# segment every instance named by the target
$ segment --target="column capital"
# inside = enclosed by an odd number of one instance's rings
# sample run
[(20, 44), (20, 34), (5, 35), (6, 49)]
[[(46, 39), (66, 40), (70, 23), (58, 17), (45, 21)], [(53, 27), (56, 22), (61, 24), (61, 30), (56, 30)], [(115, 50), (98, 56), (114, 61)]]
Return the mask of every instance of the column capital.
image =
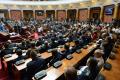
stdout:
[(104, 8), (104, 6), (100, 6), (100, 8)]
[(113, 4), (116, 6), (119, 6), (119, 4), (117, 3)]
[(92, 8), (89, 7), (86, 9), (90, 10)]
[(35, 9), (31, 10), (34, 11), (35, 11)]
[(10, 9), (7, 10), (10, 11)]

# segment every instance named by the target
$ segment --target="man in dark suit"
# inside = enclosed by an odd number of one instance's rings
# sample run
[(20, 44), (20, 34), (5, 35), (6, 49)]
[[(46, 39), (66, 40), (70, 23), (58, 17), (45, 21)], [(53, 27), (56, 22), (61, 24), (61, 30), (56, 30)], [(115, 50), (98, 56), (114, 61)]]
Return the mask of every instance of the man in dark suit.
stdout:
[(27, 74), (29, 79), (27, 80), (31, 80), (32, 78), (35, 74), (36, 73), (41, 70), (45, 68), (46, 67), (45, 62), (45, 60), (39, 57), (37, 57), (37, 52), (35, 51), (31, 51), (30, 55), (30, 59), (31, 57), (32, 59), (33, 60), (28, 63), (27, 64), (27, 70), (26, 68)]
[(18, 57), (12, 61), (12, 63), (16, 63), (17, 61), (22, 60), (26, 57), (22, 56), (22, 50), (21, 49), (17, 49), (16, 51), (16, 55), (17, 53)]
[(29, 43), (31, 44), (31, 48), (27, 51), (26, 56), (26, 58), (29, 58), (30, 56), (31, 51), (36, 51), (38, 53), (40, 52), (37, 50), (34, 42)]
[[(13, 49), (10, 49), (9, 47), (9, 43), (7, 41), (4, 46), (4, 49), (2, 49), (0, 55), (1, 55), (2, 67), (4, 71), (4, 67), (3, 58), (4, 56), (9, 54), (13, 54)], [(11, 79), (12, 75), (12, 67), (10, 62), (7, 63), (9, 78), (10, 77)]]
[(52, 58), (50, 62), (48, 63), (51, 65), (52, 65), (56, 62), (60, 60), (61, 60), (62, 56), (57, 50), (58, 49), (56, 49), (52, 51)]
[(1, 57), (3, 57), (5, 55), (9, 54), (13, 54), (13, 49), (10, 49), (9, 47), (9, 43), (6, 42), (4, 46), (4, 49), (1, 50)]

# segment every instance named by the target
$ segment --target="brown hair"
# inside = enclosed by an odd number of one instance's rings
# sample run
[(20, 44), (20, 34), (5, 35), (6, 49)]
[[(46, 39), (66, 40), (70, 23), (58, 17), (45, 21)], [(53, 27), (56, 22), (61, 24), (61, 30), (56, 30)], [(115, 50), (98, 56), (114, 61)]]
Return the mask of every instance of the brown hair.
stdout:
[(65, 76), (65, 80), (76, 80), (77, 78), (77, 70), (73, 67), (68, 67), (65, 72), (64, 74)]

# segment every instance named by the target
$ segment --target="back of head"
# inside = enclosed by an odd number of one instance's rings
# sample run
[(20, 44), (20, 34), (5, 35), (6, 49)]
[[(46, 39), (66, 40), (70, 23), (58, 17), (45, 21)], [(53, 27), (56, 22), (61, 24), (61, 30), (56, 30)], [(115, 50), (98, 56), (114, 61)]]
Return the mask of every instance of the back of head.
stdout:
[(68, 50), (69, 48), (69, 44), (65, 44), (65, 49)]
[(65, 80), (77, 80), (77, 70), (73, 67), (68, 67), (65, 72), (64, 74), (65, 76)]
[(53, 49), (55, 50), (52, 50), (52, 56), (55, 56), (57, 53), (57, 49)]
[(4, 45), (5, 48), (9, 48), (9, 43), (7, 41)]
[(17, 49), (16, 52), (17, 55), (20, 56), (22, 55), (22, 50), (21, 49)]
[(25, 45), (25, 41), (22, 41), (22, 45)]
[(35, 46), (35, 42), (31, 42), (31, 47), (34, 48)]
[(30, 56), (32, 59), (36, 59), (37, 57), (37, 52), (33, 50), (30, 52)]
[(87, 65), (89, 68), (91, 72), (95, 70), (96, 70), (97, 64), (98, 64), (96, 59), (94, 57), (90, 57), (87, 61)]

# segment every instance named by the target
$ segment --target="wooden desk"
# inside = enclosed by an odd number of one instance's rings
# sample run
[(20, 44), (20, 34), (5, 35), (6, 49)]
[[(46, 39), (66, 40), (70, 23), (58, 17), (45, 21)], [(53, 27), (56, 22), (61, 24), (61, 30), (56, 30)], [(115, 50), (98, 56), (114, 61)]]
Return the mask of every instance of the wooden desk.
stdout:
[[(14, 65), (17, 70), (20, 71), (26, 68), (28, 66), (26, 66), (29, 61), (30, 63), (31, 59), (30, 58), (28, 59), (26, 59), (24, 64), (22, 64), (18, 66)], [(52, 54), (47, 52), (43, 52), (45, 53), (40, 54), (42, 58), (46, 59), (52, 56)], [(17, 55), (15, 54), (13, 54), (13, 57), (12, 57), (4, 60), (8, 61), (14, 59), (16, 57), (17, 59)], [(74, 45), (73, 41), (72, 43), (71, 41), (70, 45)], [(62, 51), (66, 49), (62, 48), (60, 50)]]
[(18, 56), (16, 54), (12, 54), (12, 56), (8, 58), (3, 57), (4, 61), (7, 62), (11, 61), (17, 58)]
[[(118, 53), (116, 55), (116, 59), (114, 60), (108, 59), (107, 62), (108, 62), (112, 65), (112, 69), (109, 71), (102, 68), (100, 72), (102, 74), (105, 76), (106, 80), (120, 80), (120, 48), (116, 49), (118, 50)], [(119, 45), (119, 47), (120, 47), (120, 46)]]
[[(18, 66), (17, 67), (14, 63), (15, 68), (19, 71), (20, 71), (26, 68), (27, 67), (27, 63), (31, 61), (33, 59), (29, 58), (25, 60), (25, 63)], [(42, 58), (46, 59), (52, 56), (52, 54), (47, 52), (43, 52), (45, 53), (40, 54)]]
[(83, 52), (79, 54), (75, 53), (73, 55), (73, 59), (69, 60), (65, 59), (62, 60), (62, 66), (58, 68), (51, 67), (47, 69), (47, 76), (40, 80), (55, 80), (61, 76), (64, 72), (65, 69), (69, 66), (74, 66), (81, 60), (89, 53), (90, 49), (94, 47), (95, 49), (96, 45), (94, 43), (93, 45), (88, 47), (87, 49), (83, 49), (82, 51)]

